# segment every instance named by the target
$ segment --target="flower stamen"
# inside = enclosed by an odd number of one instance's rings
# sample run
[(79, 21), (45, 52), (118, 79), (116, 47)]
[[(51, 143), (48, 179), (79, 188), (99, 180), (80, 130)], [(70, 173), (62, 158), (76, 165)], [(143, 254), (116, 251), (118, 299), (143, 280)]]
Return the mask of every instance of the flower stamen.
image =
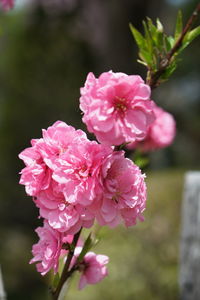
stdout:
[(126, 99), (124, 98), (120, 98), (122, 97), (115, 96), (115, 109), (118, 111), (124, 112), (127, 110)]

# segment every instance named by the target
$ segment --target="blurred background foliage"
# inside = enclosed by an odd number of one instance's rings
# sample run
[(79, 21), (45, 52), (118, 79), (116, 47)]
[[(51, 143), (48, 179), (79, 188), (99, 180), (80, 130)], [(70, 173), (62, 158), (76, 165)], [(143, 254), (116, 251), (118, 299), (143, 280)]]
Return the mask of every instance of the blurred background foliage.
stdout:
[[(178, 9), (182, 9), (185, 22), (198, 2), (191, 0), (116, 0), (27, 0), (27, 6), (19, 1), (13, 11), (6, 14), (0, 11), (0, 176), (1, 180), (0, 199), (0, 263), (2, 268), (8, 299), (49, 299), (44, 287), (48, 279), (37, 273), (34, 266), (27, 265), (31, 257), (30, 251), (33, 243), (37, 242), (37, 237), (33, 230), (41, 223), (37, 218), (38, 213), (30, 198), (25, 196), (24, 188), (18, 185), (19, 177), (18, 173), (23, 166), (16, 155), (28, 145), (31, 138), (41, 137), (41, 128), (46, 128), (59, 119), (78, 128), (84, 129), (79, 108), (79, 88), (83, 85), (88, 72), (93, 71), (97, 76), (102, 72), (110, 70), (145, 76), (145, 68), (137, 63), (137, 47), (134, 42), (127, 23), (131, 22), (137, 29), (142, 30), (142, 21), (147, 15), (154, 20), (159, 17), (168, 33), (172, 32)], [(188, 169), (198, 169), (200, 164), (199, 156), (200, 142), (200, 90), (199, 79), (200, 69), (199, 50), (200, 42), (198, 38), (182, 55), (183, 61), (169, 82), (165, 83), (153, 92), (152, 98), (161, 106), (173, 114), (177, 122), (177, 136), (173, 146), (150, 154), (150, 165), (146, 170), (149, 195), (145, 222), (131, 229), (118, 228), (114, 230), (102, 229), (103, 241), (97, 247), (96, 251), (110, 255), (109, 277), (97, 285), (88, 287), (82, 292), (77, 292), (74, 283), (69, 295), (69, 299), (103, 299), (131, 299), (155, 299), (178, 300), (178, 252), (182, 188), (184, 171)]]

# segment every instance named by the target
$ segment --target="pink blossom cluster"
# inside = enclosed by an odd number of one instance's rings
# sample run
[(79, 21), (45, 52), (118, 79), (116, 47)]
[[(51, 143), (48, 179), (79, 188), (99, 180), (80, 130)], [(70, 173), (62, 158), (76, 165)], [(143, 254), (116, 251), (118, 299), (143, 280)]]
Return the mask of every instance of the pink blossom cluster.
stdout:
[(155, 105), (154, 109), (154, 113), (156, 118), (152, 124), (150, 125), (146, 136), (145, 139), (139, 142), (134, 142), (127, 145), (128, 150), (129, 149), (134, 149), (138, 148), (143, 151), (146, 152), (154, 150), (163, 148), (169, 146), (173, 141), (175, 137), (176, 131), (176, 123), (173, 116), (169, 113), (165, 111), (161, 108)]
[(74, 234), (79, 231), (81, 227), (90, 228), (93, 224), (95, 218), (101, 225), (106, 225), (115, 226), (123, 220), (127, 226), (135, 225), (136, 220), (142, 218), (142, 213), (145, 207), (146, 195), (146, 187), (144, 181), (144, 175), (142, 175), (140, 169), (131, 161), (124, 157), (124, 151), (114, 151), (112, 147), (88, 140), (84, 132), (80, 130), (76, 130), (63, 122), (58, 121), (46, 130), (43, 130), (43, 137), (39, 139), (35, 139), (31, 141), (32, 147), (28, 148), (21, 152), (19, 156), (24, 162), (26, 166), (21, 172), (20, 184), (24, 184), (28, 195), (33, 196), (33, 199), (40, 211), (40, 216), (47, 220), (50, 226), (60, 232), (66, 232), (69, 234)]
[[(52, 269), (57, 273), (58, 267), (59, 258), (63, 256), (69, 252), (63, 249), (64, 245), (70, 245), (73, 240), (73, 235), (67, 235), (56, 230), (49, 226), (48, 222), (44, 221), (44, 227), (37, 227), (36, 231), (40, 239), (38, 243), (34, 245), (32, 249), (33, 259), (31, 259), (30, 263), (38, 262), (36, 266), (38, 271), (43, 275)], [(76, 261), (78, 257), (81, 252), (82, 248), (80, 245), (81, 243), (80, 241), (75, 249), (74, 256), (70, 267), (78, 270), (81, 274), (79, 285), (79, 289), (83, 289), (86, 284), (94, 284), (102, 280), (108, 273), (106, 265), (110, 259), (107, 256), (98, 254), (97, 256), (94, 252), (88, 252), (80, 262)]]
[(2, 10), (7, 11), (13, 8), (14, 4), (14, 0), (0, 0), (0, 6), (4, 9)]
[[(37, 269), (43, 276), (51, 269), (57, 272), (59, 258), (62, 250), (63, 240), (67, 236), (76, 234), (82, 227), (89, 228), (93, 225), (95, 218), (101, 226), (106, 225), (113, 227), (123, 221), (127, 227), (135, 224), (137, 220), (142, 220), (142, 213), (145, 209), (146, 195), (146, 186), (144, 180), (144, 176), (136, 165), (131, 161), (125, 157), (123, 151), (114, 151), (113, 147), (88, 140), (86, 135), (82, 130), (77, 130), (63, 122), (58, 121), (47, 129), (42, 131), (42, 138), (31, 140), (31, 147), (27, 148), (18, 155), (25, 162), (25, 167), (21, 172), (20, 183), (24, 185), (28, 195), (32, 196), (35, 203), (39, 209), (40, 217), (45, 218), (44, 227), (39, 227), (36, 231), (40, 238), (39, 243), (33, 246), (32, 252), (34, 256), (30, 263), (40, 261), (37, 265)], [(93, 282), (89, 278), (87, 282)], [(86, 278), (82, 279), (86, 283)]]
[[(39, 209), (39, 214), (44, 220), (44, 226), (35, 229), (40, 239), (38, 243), (33, 246), (32, 252), (34, 256), (30, 263), (37, 262), (37, 269), (43, 276), (52, 269), (57, 273), (60, 256), (68, 253), (65, 246), (72, 243), (74, 235), (82, 228), (90, 228), (96, 220), (100, 226), (106, 226), (114, 227), (122, 222), (128, 227), (136, 224), (137, 220), (143, 220), (143, 213), (146, 203), (146, 191), (145, 178), (138, 166), (125, 156), (125, 152), (115, 147), (129, 142), (132, 147), (142, 147), (146, 150), (163, 147), (171, 143), (175, 134), (175, 122), (171, 115), (158, 108), (150, 98), (150, 89), (139, 76), (120, 73), (114, 73), (110, 71), (102, 74), (97, 80), (91, 72), (88, 76), (85, 85), (81, 90), (80, 107), (84, 114), (82, 119), (90, 132), (94, 133), (99, 143), (95, 141), (90, 141), (82, 130), (78, 130), (61, 121), (57, 121), (53, 125), (42, 131), (42, 138), (31, 140), (31, 147), (25, 149), (19, 155), (25, 165), (21, 172), (20, 184), (25, 185), (26, 193), (33, 197), (33, 201)], [(87, 283), (93, 284), (104, 278), (107, 274), (106, 266), (109, 257), (89, 252), (79, 261), (78, 256), (81, 250), (80, 246), (75, 252), (71, 267), (82, 272), (79, 286), (81, 290)]]

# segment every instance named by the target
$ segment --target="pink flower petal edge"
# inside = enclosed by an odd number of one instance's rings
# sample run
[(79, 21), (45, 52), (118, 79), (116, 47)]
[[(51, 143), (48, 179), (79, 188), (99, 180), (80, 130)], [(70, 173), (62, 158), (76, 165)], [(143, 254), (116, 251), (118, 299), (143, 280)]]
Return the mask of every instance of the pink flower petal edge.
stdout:
[(138, 148), (145, 152), (146, 152), (167, 147), (173, 143), (176, 133), (176, 123), (174, 118), (170, 113), (165, 111), (161, 108), (155, 105), (154, 109), (154, 113), (156, 117), (155, 121), (151, 124), (148, 130), (146, 138), (142, 141), (140, 142), (136, 142), (128, 144), (127, 147), (129, 149), (133, 149)]

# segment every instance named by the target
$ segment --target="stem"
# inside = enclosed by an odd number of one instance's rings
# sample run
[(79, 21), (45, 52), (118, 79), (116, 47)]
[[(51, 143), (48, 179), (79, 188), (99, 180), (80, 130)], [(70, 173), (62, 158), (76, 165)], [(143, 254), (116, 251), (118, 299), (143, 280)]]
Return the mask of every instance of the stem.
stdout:
[(151, 74), (149, 79), (147, 82), (147, 83), (151, 88), (152, 89), (156, 88), (159, 84), (158, 79), (159, 81), (160, 76), (164, 73), (166, 69), (169, 65), (175, 53), (181, 48), (183, 40), (186, 34), (191, 28), (193, 24), (196, 20), (200, 11), (200, 2), (188, 20), (180, 36), (171, 50), (167, 53), (165, 58), (161, 61), (159, 69), (155, 73)]
[(74, 237), (72, 244), (69, 251), (65, 265), (62, 272), (61, 277), (57, 286), (56, 290), (54, 291), (52, 291), (52, 298), (53, 300), (57, 300), (61, 291), (62, 288), (64, 284), (68, 279), (71, 275), (76, 269), (72, 268), (73, 269), (69, 270), (70, 264), (73, 257), (75, 248), (77, 244), (79, 237), (81, 233), (82, 228), (81, 228), (78, 233), (75, 234)]

